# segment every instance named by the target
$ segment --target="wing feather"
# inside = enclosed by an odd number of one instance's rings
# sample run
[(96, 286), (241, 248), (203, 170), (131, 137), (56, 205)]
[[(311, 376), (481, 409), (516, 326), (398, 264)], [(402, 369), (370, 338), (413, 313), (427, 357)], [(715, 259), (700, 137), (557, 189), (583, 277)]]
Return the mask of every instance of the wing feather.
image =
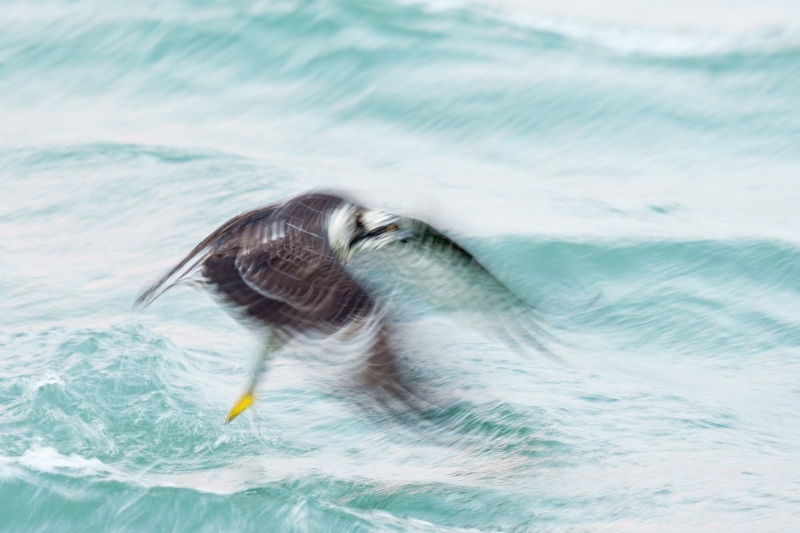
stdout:
[(232, 218), (205, 238), (182, 260), (158, 281), (140, 295), (134, 303), (134, 309), (141, 309), (146, 307), (165, 292), (174, 286), (190, 278), (202, 268), (212, 251), (216, 247), (230, 235), (234, 234), (236, 229), (250, 223), (255, 219), (262, 218), (268, 215), (272, 208), (268, 207), (250, 211)]

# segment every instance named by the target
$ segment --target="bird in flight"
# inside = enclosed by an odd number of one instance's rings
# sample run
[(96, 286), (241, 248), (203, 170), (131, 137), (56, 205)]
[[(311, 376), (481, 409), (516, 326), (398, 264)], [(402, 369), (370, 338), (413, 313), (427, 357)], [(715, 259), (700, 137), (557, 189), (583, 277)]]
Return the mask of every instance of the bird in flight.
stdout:
[(547, 355), (551, 354), (537, 338), (543, 333), (534, 310), (509, 290), (460, 245), (422, 221), (360, 206), (339, 194), (313, 192), (233, 217), (199, 243), (186, 257), (137, 299), (135, 307), (144, 308), (177, 283), (201, 281), (235, 309), (239, 318), (267, 329), (267, 343), (257, 360), (247, 387), (226, 416), (226, 425), (253, 404), (258, 380), (265, 363), (283, 344), (295, 338), (312, 335), (367, 334), (369, 349), (360, 374), (361, 384), (383, 392), (409, 406), (421, 405), (417, 396), (403, 377), (391, 348), (387, 325), (372, 293), (358, 282), (347, 266), (353, 256), (381, 250), (389, 270), (418, 285), (428, 302), (445, 309), (477, 309), (484, 318), (478, 321), (483, 325), (490, 321), (502, 339), (516, 345), (531, 345)]

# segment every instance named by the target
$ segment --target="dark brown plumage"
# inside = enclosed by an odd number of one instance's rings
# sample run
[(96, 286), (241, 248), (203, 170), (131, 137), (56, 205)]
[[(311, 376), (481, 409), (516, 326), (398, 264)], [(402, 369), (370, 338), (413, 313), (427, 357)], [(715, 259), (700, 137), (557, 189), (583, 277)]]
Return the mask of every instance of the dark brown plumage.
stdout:
[[(243, 311), (246, 320), (267, 326), (284, 341), (300, 335), (331, 334), (344, 327), (359, 329), (371, 319), (375, 309), (373, 300), (348, 273), (328, 242), (328, 217), (333, 210), (347, 208), (350, 204), (340, 197), (324, 194), (309, 194), (275, 205), (246, 213), (231, 219), (201, 242), (187, 257), (137, 300), (137, 306), (146, 306), (171, 286), (190, 277), (198, 277), (237, 309)], [(402, 379), (391, 349), (385, 325), (381, 324), (375, 330), (373, 343), (362, 373), (363, 382), (371, 387), (380, 388), (407, 403), (412, 392)]]

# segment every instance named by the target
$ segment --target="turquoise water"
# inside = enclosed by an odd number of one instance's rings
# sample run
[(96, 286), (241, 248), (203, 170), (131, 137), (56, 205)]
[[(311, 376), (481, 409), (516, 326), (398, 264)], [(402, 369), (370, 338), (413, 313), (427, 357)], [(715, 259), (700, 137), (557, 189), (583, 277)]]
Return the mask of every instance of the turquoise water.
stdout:
[[(755, 14), (734, 1), (721, 17), (636, 17), (623, 0), (585, 13), (577, 1), (547, 12), (522, 4), (330, 0), (215, 3), (187, 0), (116, 5), (87, 1), (7, 1), (0, 8), (0, 531), (793, 531), (800, 522), (800, 101), (800, 20), (793, 4), (774, 1)], [(342, 393), (319, 346), (287, 345), (269, 373), (256, 408), (224, 427), (225, 414), (242, 387), (259, 342), (203, 293), (186, 288), (172, 291), (141, 314), (130, 312), (136, 294), (230, 215), (319, 186), (346, 187), (371, 205), (423, 216), (460, 239), (515, 289), (552, 315), (555, 350), (569, 366), (514, 353), (446, 315), (413, 311), (397, 324), (399, 351), (414, 377), (447, 401), (433, 431), (383, 415)], [(717, 3), (695, 2), (692, 8), (707, 15)], [(654, 12), (676, 14), (654, 2)]]

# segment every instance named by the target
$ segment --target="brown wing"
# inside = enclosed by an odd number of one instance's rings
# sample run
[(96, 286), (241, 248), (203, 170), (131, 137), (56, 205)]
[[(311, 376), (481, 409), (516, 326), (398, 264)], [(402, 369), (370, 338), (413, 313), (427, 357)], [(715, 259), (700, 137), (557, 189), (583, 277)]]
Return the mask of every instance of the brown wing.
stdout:
[[(249, 312), (274, 321), (274, 310), (277, 305), (286, 325), (295, 330), (306, 331), (312, 329), (329, 333), (347, 327), (349, 335), (369, 334), (369, 353), (361, 372), (362, 381), (369, 387), (382, 390), (406, 405), (416, 408), (419, 401), (403, 378), (390, 343), (389, 336), (382, 317), (375, 313), (375, 306), (370, 296), (349, 274), (329, 250), (326, 243), (318, 241), (316, 235), (288, 226), (285, 240), (270, 246), (254, 246), (239, 252), (234, 263), (243, 284), (263, 297), (248, 308)], [(249, 238), (250, 242), (259, 242), (259, 238)], [(264, 299), (274, 304), (264, 305)]]
[[(316, 328), (327, 332), (368, 316), (373, 311), (373, 304), (369, 296), (345, 270), (332, 253), (324, 239), (287, 223), (284, 238), (263, 243), (264, 239), (247, 235), (233, 243), (237, 248), (233, 262), (235, 272), (229, 272), (228, 277), (237, 278), (241, 281), (226, 279), (226, 285), (220, 285), (220, 289), (229, 294), (234, 288), (236, 299), (249, 292), (253, 302), (247, 301), (248, 312), (270, 323), (278, 322), (296, 329)], [(278, 307), (282, 316), (276, 318), (266, 304), (263, 300), (275, 302), (271, 307)]]
[(246, 226), (256, 220), (267, 218), (274, 210), (274, 205), (245, 213), (232, 218), (200, 242), (189, 254), (158, 281), (142, 293), (134, 303), (134, 309), (140, 309), (145, 308), (166, 291), (195, 274), (202, 266), (214, 249), (218, 249), (231, 235), (236, 235), (239, 229)]

